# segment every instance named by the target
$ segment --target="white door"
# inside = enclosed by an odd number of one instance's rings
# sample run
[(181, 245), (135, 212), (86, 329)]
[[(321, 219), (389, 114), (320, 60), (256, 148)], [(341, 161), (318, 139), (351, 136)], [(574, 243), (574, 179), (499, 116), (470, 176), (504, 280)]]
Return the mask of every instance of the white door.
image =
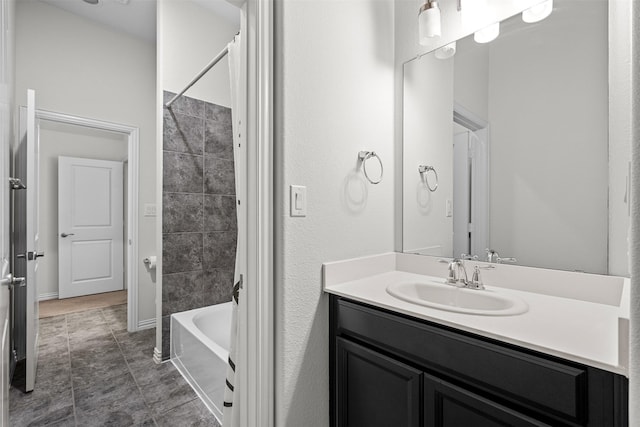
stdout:
[(453, 186), (453, 257), (459, 257), (463, 254), (470, 254), (471, 247), (470, 242), (471, 206), (470, 202), (471, 198), (469, 146), (469, 132), (454, 134)]
[(59, 298), (65, 298), (119, 290), (124, 289), (123, 266), (123, 167), (122, 162), (66, 157), (60, 156), (58, 164), (58, 196), (59, 286)]
[(14, 160), (14, 174), (27, 188), (14, 191), (14, 274), (24, 277), (26, 286), (14, 288), (14, 338), (18, 360), (25, 358), (26, 376), (26, 392), (34, 389), (38, 353), (39, 309), (38, 302), (38, 289), (36, 278), (38, 267), (38, 258), (43, 255), (39, 250), (38, 213), (38, 165), (38, 153), (39, 149), (38, 128), (35, 111), (35, 91), (27, 90), (27, 107), (20, 108), (20, 134)]
[(454, 256), (458, 257), (464, 254), (476, 255), (482, 260), (485, 253), (485, 249), (489, 247), (488, 238), (488, 229), (489, 205), (488, 190), (489, 192), (487, 133), (486, 128), (474, 132), (470, 131), (461, 132), (454, 135), (454, 180), (453, 185), (454, 191), (453, 200)]

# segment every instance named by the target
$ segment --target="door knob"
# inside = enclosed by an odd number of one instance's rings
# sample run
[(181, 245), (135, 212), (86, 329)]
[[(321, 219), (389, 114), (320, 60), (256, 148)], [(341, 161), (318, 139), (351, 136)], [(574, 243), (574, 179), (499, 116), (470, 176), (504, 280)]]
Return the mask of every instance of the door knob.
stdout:
[(64, 233), (64, 232), (60, 234), (61, 237), (66, 238), (66, 237), (76, 235), (73, 233)]
[(34, 255), (35, 258), (43, 257), (45, 256), (44, 252), (36, 252)]
[(5, 285), (11, 287), (18, 285), (22, 287), (26, 285), (24, 277), (13, 277), (13, 275), (12, 274), (8, 274), (4, 279), (0, 279), (0, 285)]

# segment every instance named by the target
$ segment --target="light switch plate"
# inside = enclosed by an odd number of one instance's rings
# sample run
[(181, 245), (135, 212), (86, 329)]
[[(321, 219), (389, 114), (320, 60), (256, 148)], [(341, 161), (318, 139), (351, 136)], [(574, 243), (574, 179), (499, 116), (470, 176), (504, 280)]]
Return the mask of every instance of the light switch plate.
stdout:
[(307, 201), (306, 186), (292, 185), (290, 187), (290, 217), (305, 217), (307, 212)]

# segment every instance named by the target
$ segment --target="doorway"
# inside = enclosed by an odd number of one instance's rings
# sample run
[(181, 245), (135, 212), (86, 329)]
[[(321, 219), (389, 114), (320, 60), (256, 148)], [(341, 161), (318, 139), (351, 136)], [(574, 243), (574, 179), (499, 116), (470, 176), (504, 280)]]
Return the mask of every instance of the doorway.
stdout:
[(113, 161), (121, 163), (121, 175), (118, 182), (123, 183), (123, 197), (120, 201), (120, 210), (124, 220), (121, 228), (123, 245), (120, 269), (122, 287), (127, 290), (127, 329), (131, 332), (138, 330), (138, 307), (137, 222), (138, 190), (138, 128), (125, 125), (42, 110), (36, 110), (36, 117), (39, 123), (38, 132), (41, 155), (40, 167), (42, 179), (41, 199), (43, 208), (53, 212), (48, 215), (41, 215), (41, 229), (50, 253), (49, 264), (43, 266), (41, 272), (42, 286), (38, 296), (40, 301), (61, 298), (58, 280), (58, 244), (61, 239), (58, 221), (58, 188), (59, 156), (72, 155), (79, 158), (100, 157), (95, 162)]
[(453, 121), (453, 207), (453, 251), (455, 258), (464, 255), (478, 258), (482, 257), (489, 245), (489, 143), (488, 123), (473, 113), (456, 104), (454, 108)]

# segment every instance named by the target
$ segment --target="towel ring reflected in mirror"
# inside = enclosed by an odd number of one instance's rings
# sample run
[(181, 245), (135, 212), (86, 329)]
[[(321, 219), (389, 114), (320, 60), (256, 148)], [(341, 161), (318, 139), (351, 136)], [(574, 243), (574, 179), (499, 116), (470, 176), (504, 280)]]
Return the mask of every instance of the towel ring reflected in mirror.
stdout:
[[(438, 186), (438, 177), (437, 172), (434, 167), (425, 165), (419, 165), (418, 170), (420, 174), (423, 178), (425, 182), (427, 187), (431, 192), (435, 192), (437, 190)], [(435, 177), (435, 185), (432, 187), (429, 181), (429, 177), (428, 172), (432, 171)]]
[[(384, 168), (381, 160), (379, 156), (373, 151), (360, 151), (358, 156), (360, 161), (362, 162), (362, 166), (364, 174), (367, 180), (372, 184), (378, 184), (382, 181), (383, 177)], [(376, 180), (371, 179), (367, 171), (366, 164), (367, 160), (375, 157), (378, 161), (380, 166), (380, 177)]]

